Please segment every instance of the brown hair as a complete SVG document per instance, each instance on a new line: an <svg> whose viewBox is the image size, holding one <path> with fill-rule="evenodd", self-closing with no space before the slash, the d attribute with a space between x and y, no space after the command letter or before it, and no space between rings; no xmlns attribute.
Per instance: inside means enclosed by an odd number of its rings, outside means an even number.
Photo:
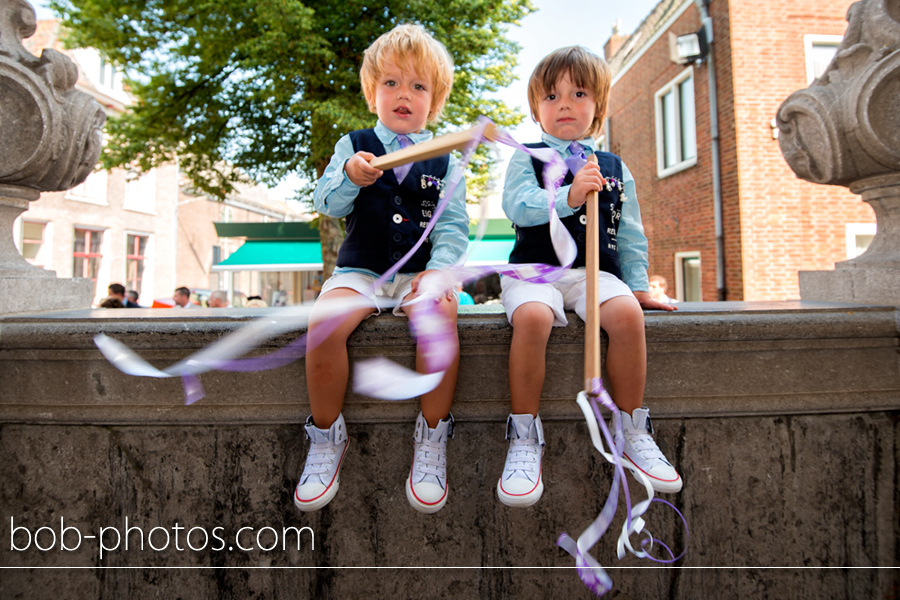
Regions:
<svg viewBox="0 0 900 600"><path fill-rule="evenodd" d="M432 104L429 111L428 122L435 122L441 117L444 105L451 90L454 76L452 58L446 48L419 25L403 24L380 36L364 53L360 74L361 86L370 111L375 113L375 90L377 79L384 70L384 63L389 60L402 68L408 65L412 65L416 74L431 81L432 85Z"/></svg>
<svg viewBox="0 0 900 600"><path fill-rule="evenodd" d="M589 135L594 136L600 132L607 109L612 76L611 71L606 61L585 48L578 46L571 46L556 50L547 56L537 65L530 78L528 88L528 100L534 121L538 123L538 107L541 98L555 87L558 81L568 73L570 78L575 85L591 92L596 100L596 106L594 118L588 131Z"/></svg>

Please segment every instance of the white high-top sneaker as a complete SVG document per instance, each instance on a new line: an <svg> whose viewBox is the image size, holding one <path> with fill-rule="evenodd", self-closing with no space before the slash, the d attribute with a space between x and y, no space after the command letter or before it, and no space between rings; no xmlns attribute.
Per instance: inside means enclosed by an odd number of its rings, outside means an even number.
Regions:
<svg viewBox="0 0 900 600"><path fill-rule="evenodd" d="M506 438L510 441L503 473L497 485L497 493L500 501L507 506L526 507L535 504L540 498L543 492L542 473L542 460L544 441L541 418L527 414L512 414L508 417Z"/></svg>
<svg viewBox="0 0 900 600"><path fill-rule="evenodd" d="M651 435L653 430L649 415L649 410L645 408L640 408L633 411L632 416L621 410L617 413L621 417L625 441L623 456L623 466L635 472L640 471L648 477L654 490L661 493L675 493L681 491L683 483L677 471L660 450ZM616 418L614 416L611 425L614 437L617 436Z"/></svg>
<svg viewBox="0 0 900 600"><path fill-rule="evenodd" d="M454 421L452 415L440 421L434 429L429 428L426 420L420 412L416 420L414 438L414 454L410 474L405 484L407 499L416 510L428 514L437 512L446 504L448 491L446 476L446 440L453 437Z"/></svg>
<svg viewBox="0 0 900 600"><path fill-rule="evenodd" d="M308 419L304 427L310 443L304 469L295 490L294 503L301 511L312 511L320 509L329 503L337 492L339 485L339 472L349 443L342 413L327 430L316 428L311 415Z"/></svg>

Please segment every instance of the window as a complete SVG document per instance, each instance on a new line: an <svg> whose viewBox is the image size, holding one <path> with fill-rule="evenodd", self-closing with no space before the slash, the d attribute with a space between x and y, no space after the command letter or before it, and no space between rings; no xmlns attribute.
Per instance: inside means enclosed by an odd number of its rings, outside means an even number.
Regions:
<svg viewBox="0 0 900 600"><path fill-rule="evenodd" d="M696 125L693 78L693 68L688 68L655 94L656 116L657 154L658 177L662 178L694 165L697 161L696 138Z"/></svg>
<svg viewBox="0 0 900 600"><path fill-rule="evenodd" d="M75 229L75 234L73 256L73 277L87 278L93 280L93 295L96 295L97 275L99 271L102 257L101 251L102 231L86 229Z"/></svg>
<svg viewBox="0 0 900 600"><path fill-rule="evenodd" d="M809 84L822 75L834 57L842 40L842 36L826 35L804 35L804 42L807 74L807 84Z"/></svg>
<svg viewBox="0 0 900 600"><path fill-rule="evenodd" d="M137 291L139 295L142 294L142 284L147 247L149 237L145 235L137 235L127 234L126 262L126 288Z"/></svg>
<svg viewBox="0 0 900 600"><path fill-rule="evenodd" d="M141 174L139 177L135 174L126 173L126 180L123 205L124 209L151 214L156 214L156 195L157 173L156 168L146 173Z"/></svg>
<svg viewBox="0 0 900 600"><path fill-rule="evenodd" d="M38 222L22 221L22 228L21 252L24 258L33 264L37 259L44 242L44 235L46 223ZM39 267L44 265L35 265Z"/></svg>
<svg viewBox="0 0 900 600"><path fill-rule="evenodd" d="M876 223L849 223L845 225L845 236L846 256L848 260L855 258L866 251L874 238L876 231Z"/></svg>
<svg viewBox="0 0 900 600"><path fill-rule="evenodd" d="M679 252L675 254L676 286L676 297L678 301L693 302L697 302L702 301L701 278L701 268L700 252L696 251L692 252Z"/></svg>
<svg viewBox="0 0 900 600"><path fill-rule="evenodd" d="M66 195L66 199L100 205L107 205L107 187L108 173L105 171L95 171L90 173L84 182L70 189Z"/></svg>

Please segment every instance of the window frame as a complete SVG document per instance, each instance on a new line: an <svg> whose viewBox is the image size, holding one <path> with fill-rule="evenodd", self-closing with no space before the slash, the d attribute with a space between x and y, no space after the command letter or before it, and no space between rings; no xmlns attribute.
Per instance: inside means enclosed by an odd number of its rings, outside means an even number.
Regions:
<svg viewBox="0 0 900 600"><path fill-rule="evenodd" d="M654 95L655 128L657 160L657 177L661 179L689 168L697 164L697 153L696 132L697 128L696 107L696 92L693 66L689 66L658 90ZM686 158L683 143L685 138L684 134L686 127L683 122L685 116L682 110L681 101L680 85L689 79L691 83L691 94L693 102L692 110L693 146L693 156ZM675 103L673 112L677 117L678 124L674 129L675 136L674 144L677 156L673 164L666 166L666 136L664 100L670 93Z"/></svg>
<svg viewBox="0 0 900 600"><path fill-rule="evenodd" d="M813 48L818 45L822 46L826 45L835 47L835 54L844 37L840 35L810 34L806 34L803 39L804 47L804 56L806 71L807 85L810 85L816 78L813 57Z"/></svg>
<svg viewBox="0 0 900 600"><path fill-rule="evenodd" d="M686 302L685 297L684 264L686 259L698 259L702 267L701 251L688 251L676 252L674 257L675 267L675 287L676 299L680 302ZM695 301L702 301L702 278L701 278L698 293L700 300Z"/></svg>
<svg viewBox="0 0 900 600"><path fill-rule="evenodd" d="M124 277L126 288L136 290L139 295L143 295L142 285L147 271L147 258L149 254L151 239L151 234L144 232L130 231L126 231L125 254L125 275ZM139 239L144 239L144 254L138 254L133 252L134 248L129 243L129 238L134 238L135 243ZM132 261L138 261L140 264L140 274L133 279L131 275L131 269Z"/></svg>
<svg viewBox="0 0 900 600"><path fill-rule="evenodd" d="M72 254L72 268L73 278L83 278L90 279L93 283L93 295L96 295L96 287L102 265L104 228L75 225L73 229ZM86 277L83 275L85 268L94 258L97 262L95 272L97 277ZM85 248L83 252L76 252L75 247L79 231L85 232ZM92 238L93 234L99 234L98 252L91 252ZM81 273L77 273L75 267L75 261L80 258L83 259Z"/></svg>
<svg viewBox="0 0 900 600"><path fill-rule="evenodd" d="M858 244L857 239L860 236L875 236L877 233L877 223L845 223L845 250L846 260L852 260L864 254L865 250L861 253L857 253Z"/></svg>

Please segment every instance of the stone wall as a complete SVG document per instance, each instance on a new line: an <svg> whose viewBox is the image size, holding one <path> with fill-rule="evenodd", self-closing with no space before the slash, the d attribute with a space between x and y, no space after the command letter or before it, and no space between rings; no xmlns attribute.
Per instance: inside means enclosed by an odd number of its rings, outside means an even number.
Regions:
<svg viewBox="0 0 900 600"><path fill-rule="evenodd" d="M161 311L84 311L0 319L0 456L7 458L0 467L0 566L22 568L1 572L1 597L156 598L406 597L479 598L590 596L571 568L573 560L553 544L562 531L577 536L595 518L609 490L612 470L592 448L574 399L580 380L582 327L578 319L551 335L543 409L547 439L544 498L532 508L513 510L497 502L495 488L505 458L504 422L508 409L506 359L511 332L502 313L473 311L459 317L463 352L456 404L457 432L449 447L450 501L438 515L420 515L407 504L402 487L408 470L415 402L381 403L350 395L345 411L352 444L337 498L319 513L299 513L290 500L306 452L299 425L307 413L302 362L261 374L204 374L207 397L191 407L183 406L179 381L127 377L105 362L90 340L97 331L120 338L159 366L166 366L240 326L254 311L196 311L189 322L160 316ZM898 588L897 567L900 370L898 366L898 314L895 308L799 303L733 304L685 305L676 314L647 313L649 377L647 396L660 445L686 479L683 493L666 497L684 514L691 532L688 541L673 511L656 503L648 514L648 531L677 550L688 544L682 567L746 567L733 570L614 569L612 598L889 598ZM387 355L410 365L413 351L405 320L384 316L369 320L351 337L351 356ZM101 535L109 548L126 520L144 532L144 550L137 549L141 534L133 529L128 543L100 555L100 540L84 538L78 550L59 551L60 526L77 527L83 535ZM617 560L613 533L605 536L593 553L607 567L654 566L631 557ZM54 550L18 550L40 526L55 529ZM459 567L455 569L251 571L265 567ZM233 570L98 569L99 567L239 567ZM284 527L304 531L282 550ZM86 567L77 571L36 571L49 566ZM43 548L53 543L49 529L37 538ZM288 343L290 335L273 340L266 350ZM73 548L79 537L70 529L64 541ZM824 571L808 567L861 567Z"/></svg>

